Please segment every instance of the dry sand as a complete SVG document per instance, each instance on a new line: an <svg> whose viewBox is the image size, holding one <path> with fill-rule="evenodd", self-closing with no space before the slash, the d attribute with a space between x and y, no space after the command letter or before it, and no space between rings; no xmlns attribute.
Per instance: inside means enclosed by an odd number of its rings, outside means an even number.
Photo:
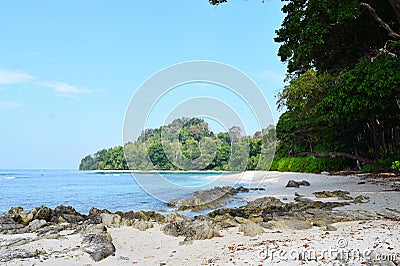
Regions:
<svg viewBox="0 0 400 266"><path fill-rule="evenodd" d="M42 239L28 242L22 248L32 251L38 250L38 254L43 253L52 254L31 259L21 260L14 260L4 265L303 265L340 265L345 262L349 265L364 265L370 257L382 256L376 259L381 263L376 265L397 265L390 261L400 261L400 222L391 220L376 220L364 222L350 222L334 224L337 230L327 232L318 227L300 231L292 230L265 230L265 233L256 237L248 237L239 232L237 227L221 231L222 237L199 241L195 241L190 245L179 245L184 237L172 237L161 233L159 224L143 232L131 227L109 228L116 250L115 256L111 256L100 262L94 262L89 256L80 249L81 237L68 231L63 232L64 237L60 239ZM264 185L268 188L253 197L274 196L285 201L292 201L296 192L313 199L312 192L327 190L331 191L340 189L350 191L352 196L363 195L371 197L369 203L341 207L347 209L359 209L381 211L395 210L399 211L400 192L385 191L388 187L368 183L360 184L362 177L350 176L337 176L291 173L263 172L246 172L242 175L238 174L220 177L235 182L239 175L241 184ZM308 187L302 186L297 189L284 187L290 179L301 181L306 180L312 184ZM36 239L34 234L22 235L0 235L0 241L21 238ZM298 260L303 254L312 261Z"/></svg>

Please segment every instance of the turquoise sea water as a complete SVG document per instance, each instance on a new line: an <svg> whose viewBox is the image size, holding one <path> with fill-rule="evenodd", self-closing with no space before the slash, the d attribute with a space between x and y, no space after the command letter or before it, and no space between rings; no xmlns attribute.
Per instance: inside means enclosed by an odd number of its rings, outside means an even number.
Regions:
<svg viewBox="0 0 400 266"><path fill-rule="evenodd" d="M6 212L13 206L21 206L25 209L30 209L43 205L53 208L59 205L72 205L78 212L87 213L91 207L96 207L101 209L105 208L113 212L118 211L127 211L131 210L136 211L143 210L170 211L171 209L163 202L153 197L144 191L136 182L130 173L125 173L113 172L107 173L91 172L72 170L0 170L0 213ZM206 189L211 188L217 185L233 185L224 181L218 181L219 173L201 172L203 173L163 173L163 177L172 183L187 187L189 187L191 192L201 189ZM153 185L163 193L163 187L157 187L158 183L155 175L151 173L140 173L138 177L148 180L155 180ZM183 196L180 191L168 190L169 197L176 199L189 196L191 194L186 191ZM237 204L240 199L235 199ZM216 179L217 181L211 182Z"/></svg>

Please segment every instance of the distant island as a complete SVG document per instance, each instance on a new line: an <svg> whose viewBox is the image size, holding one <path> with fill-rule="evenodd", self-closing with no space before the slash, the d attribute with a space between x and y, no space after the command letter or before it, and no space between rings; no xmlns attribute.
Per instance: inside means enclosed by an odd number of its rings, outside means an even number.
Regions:
<svg viewBox="0 0 400 266"><path fill-rule="evenodd" d="M127 143L125 147L119 146L100 150L92 155L88 155L82 159L79 168L81 170L140 170L144 171L157 170L163 171L168 170L203 170L226 171L263 170L314 172L340 170L345 167L343 158L315 158L309 156L294 158L275 156L275 146L280 143L276 141L276 128L272 125L256 133L252 136L244 136L240 127L236 126L231 127L228 132L215 133L210 130L207 122L199 118L182 118L175 120L169 124L153 129L147 129L143 131L136 141Z"/></svg>
<svg viewBox="0 0 400 266"><path fill-rule="evenodd" d="M174 120L170 124L153 129L145 129L136 141L127 143L125 147L119 146L98 151L93 155L89 155L82 159L79 168L81 170L199 170L231 171L263 169L267 170L272 162L266 158L274 156L267 156L269 151L274 151L276 141L275 136L275 127L271 126L256 133L252 136L243 136L241 128L237 126L230 127L229 132L214 133L210 130L207 122L199 118L183 118Z"/></svg>

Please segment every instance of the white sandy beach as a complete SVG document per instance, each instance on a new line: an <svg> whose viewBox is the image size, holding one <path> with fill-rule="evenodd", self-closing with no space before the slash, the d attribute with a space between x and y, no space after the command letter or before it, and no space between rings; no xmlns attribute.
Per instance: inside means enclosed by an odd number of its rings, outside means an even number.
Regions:
<svg viewBox="0 0 400 266"><path fill-rule="evenodd" d="M310 229L302 230L280 229L264 229L264 234L253 237L245 236L235 227L220 231L221 237L204 240L197 240L190 244L180 245L184 238L165 235L160 229L160 225L156 224L146 231L140 231L132 227L107 228L116 249L115 256L111 256L99 262L95 262L80 248L82 240L80 234L73 234L69 231L62 231L63 237L56 239L40 239L34 234L12 235L0 235L1 242L19 239L27 239L26 243L17 247L29 251L37 251L38 257L27 259L15 259L4 264L7 265L301 265L340 265L339 262L346 262L350 265L364 265L373 258L380 263L375 265L396 265L393 261L400 261L400 221L379 219L371 221L354 221L333 224L335 231L327 231L315 226ZM395 191L385 191L389 187L368 183L362 183L361 177L351 176L338 176L292 173L262 172L246 172L245 173L220 177L234 181L241 175L240 183L249 183L268 186L266 190L259 193L256 197L273 196L285 201L293 201L295 192L316 200L311 192L327 190L345 190L351 192L352 196L362 195L370 197L370 202L342 207L340 209L358 209L385 212L400 212L400 193ZM312 184L298 188L284 188L290 179L301 181L306 180ZM298 259L303 255L312 260L302 261Z"/></svg>

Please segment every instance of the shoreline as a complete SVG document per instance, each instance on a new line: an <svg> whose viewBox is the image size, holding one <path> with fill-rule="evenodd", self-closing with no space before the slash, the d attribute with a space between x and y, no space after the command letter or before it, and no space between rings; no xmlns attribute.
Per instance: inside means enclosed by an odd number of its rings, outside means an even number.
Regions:
<svg viewBox="0 0 400 266"><path fill-rule="evenodd" d="M324 249L361 250L369 252L369 257L355 257L356 265L376 262L376 255L390 256L395 263L400 263L400 249L397 244L400 238L400 192L390 190L391 182L396 183L399 179L387 180L387 185L365 176L335 176L316 174L247 171L248 172L223 175L219 178L230 181L234 184L251 186L260 184L266 190L258 190L247 198L247 206L230 209L219 207L205 216L191 218L172 212L165 216L151 211L145 212L119 212L111 213L105 210L92 209L87 215L77 213L72 207L58 207L53 210L43 207L30 211L23 211L15 208L7 214L0 215L0 262L6 265L24 264L56 265L80 265L84 264L107 265L221 265L236 263L240 265L286 265L299 262L299 258L285 257L272 258L270 252L295 251L299 253L309 250L322 253ZM334 257L320 255L313 261L306 261L311 265L330 265L339 261ZM345 191L349 193L336 193L334 197L320 198L314 192ZM286 187L289 181L303 182L298 188ZM342 242L346 242L346 247L337 247ZM339 199L341 194L350 198ZM213 194L213 190L209 190L205 195ZM349 259L345 262L354 262Z"/></svg>
<svg viewBox="0 0 400 266"><path fill-rule="evenodd" d="M195 173L202 174L226 174L239 173L236 171L224 171L204 170L150 170L146 171L142 170L76 170L81 172L96 173L105 173L109 174L116 173L128 173L149 174L155 174L159 173L161 174L165 173L172 174L197 174Z"/></svg>

